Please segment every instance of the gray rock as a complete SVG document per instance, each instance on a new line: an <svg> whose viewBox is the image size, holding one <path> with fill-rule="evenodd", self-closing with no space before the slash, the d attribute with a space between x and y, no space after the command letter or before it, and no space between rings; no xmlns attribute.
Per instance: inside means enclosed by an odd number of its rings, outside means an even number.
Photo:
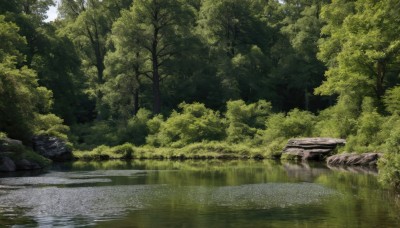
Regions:
<svg viewBox="0 0 400 228"><path fill-rule="evenodd" d="M303 160L322 160L329 156L335 148L339 145L343 145L347 142L343 139L329 138L299 138L297 139L290 139L284 149L283 153L294 156L299 157Z"/></svg>
<svg viewBox="0 0 400 228"><path fill-rule="evenodd" d="M333 166L376 166L379 159L383 155L380 153L365 153L361 154L351 153L342 153L344 154L339 154L328 157L327 162L328 165Z"/></svg>
<svg viewBox="0 0 400 228"><path fill-rule="evenodd" d="M0 153L9 152L19 152L23 146L22 142L19 140L12 139L8 138L4 138L0 139Z"/></svg>
<svg viewBox="0 0 400 228"><path fill-rule="evenodd" d="M16 171L16 166L14 162L8 157L4 157L0 158L0 172L11 172Z"/></svg>
<svg viewBox="0 0 400 228"><path fill-rule="evenodd" d="M25 159L21 159L23 160L19 160L15 162L15 163L17 170L26 170L41 169L42 167L38 164L35 162L29 161Z"/></svg>
<svg viewBox="0 0 400 228"><path fill-rule="evenodd" d="M52 136L49 136L41 135L39 136L34 136L33 139L33 148L36 152L45 157L55 161L62 161L71 160L72 158L72 152L70 148L68 148L65 141L56 137Z"/></svg>

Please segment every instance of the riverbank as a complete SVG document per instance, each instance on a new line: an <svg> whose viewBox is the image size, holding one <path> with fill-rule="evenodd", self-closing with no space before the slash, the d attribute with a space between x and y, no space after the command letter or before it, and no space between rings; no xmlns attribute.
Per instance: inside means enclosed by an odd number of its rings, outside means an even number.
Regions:
<svg viewBox="0 0 400 228"><path fill-rule="evenodd" d="M90 151L74 151L73 155L76 159L88 161L94 160L125 159L200 159L198 160L210 159L279 159L282 153L279 150L273 151L271 147L253 147L243 144L238 145L236 144L230 144L222 142L209 142L205 143L195 143L181 148L163 147L159 148L151 147L136 147L128 142L119 146L111 147L102 145Z"/></svg>

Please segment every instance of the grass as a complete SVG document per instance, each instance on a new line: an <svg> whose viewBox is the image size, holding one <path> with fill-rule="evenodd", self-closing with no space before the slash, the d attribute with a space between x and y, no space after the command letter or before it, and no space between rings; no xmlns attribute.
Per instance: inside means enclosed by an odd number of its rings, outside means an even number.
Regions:
<svg viewBox="0 0 400 228"><path fill-rule="evenodd" d="M106 146L104 145L97 147L91 151L75 151L73 152L75 159L88 161L95 160L126 159L195 159L199 160L212 159L254 159L275 158L280 156L281 150L277 149L275 143L272 148L268 147L254 147L244 144L231 144L224 142L204 142L202 143L194 143L181 148L164 147L160 148L146 146L144 147L136 147L133 145L128 143L113 147Z"/></svg>

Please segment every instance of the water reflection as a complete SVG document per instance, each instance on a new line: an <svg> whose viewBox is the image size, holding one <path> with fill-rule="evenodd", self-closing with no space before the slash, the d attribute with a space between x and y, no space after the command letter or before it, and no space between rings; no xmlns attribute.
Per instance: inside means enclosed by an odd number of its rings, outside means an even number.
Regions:
<svg viewBox="0 0 400 228"><path fill-rule="evenodd" d="M382 189L372 171L355 173L351 170L334 169L319 163L282 163L271 161L183 161L152 161L136 161L80 162L55 164L53 168L43 173L0 178L0 226L15 224L37 226L91 226L108 227L112 226L141 227L206 227L266 227L308 226L317 227L367 227L376 226L395 227L399 225L399 198L395 193Z"/></svg>

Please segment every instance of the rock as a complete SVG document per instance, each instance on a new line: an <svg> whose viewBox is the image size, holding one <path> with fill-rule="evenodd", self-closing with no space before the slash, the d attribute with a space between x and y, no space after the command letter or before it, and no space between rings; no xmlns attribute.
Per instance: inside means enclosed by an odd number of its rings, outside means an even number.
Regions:
<svg viewBox="0 0 400 228"><path fill-rule="evenodd" d="M339 145L343 145L347 142L343 139L329 138L299 138L297 139L290 139L284 149L283 153L284 157L299 157L303 160L322 160L331 154L334 149Z"/></svg>
<svg viewBox="0 0 400 228"><path fill-rule="evenodd" d="M49 136L42 135L38 136L34 136L33 139L33 148L36 152L45 157L55 161L62 161L71 160L72 158L72 150L67 147L66 142L56 137L52 136Z"/></svg>
<svg viewBox="0 0 400 228"><path fill-rule="evenodd" d="M18 170L26 170L41 169L42 167L38 164L36 162L32 162L25 159L21 159L23 160L19 160L15 162L16 168Z"/></svg>
<svg viewBox="0 0 400 228"><path fill-rule="evenodd" d="M328 157L327 162L328 165L333 166L376 166L378 159L383 156L382 155L381 153L366 153L362 154L350 153L342 153L344 154L339 154Z"/></svg>
<svg viewBox="0 0 400 228"><path fill-rule="evenodd" d="M14 162L8 157L3 157L1 158L0 159L0 171L3 172L11 172L16 171L16 166Z"/></svg>
<svg viewBox="0 0 400 228"><path fill-rule="evenodd" d="M20 152L23 147L22 141L8 138L3 138L1 139L0 140L0 153L7 152Z"/></svg>

